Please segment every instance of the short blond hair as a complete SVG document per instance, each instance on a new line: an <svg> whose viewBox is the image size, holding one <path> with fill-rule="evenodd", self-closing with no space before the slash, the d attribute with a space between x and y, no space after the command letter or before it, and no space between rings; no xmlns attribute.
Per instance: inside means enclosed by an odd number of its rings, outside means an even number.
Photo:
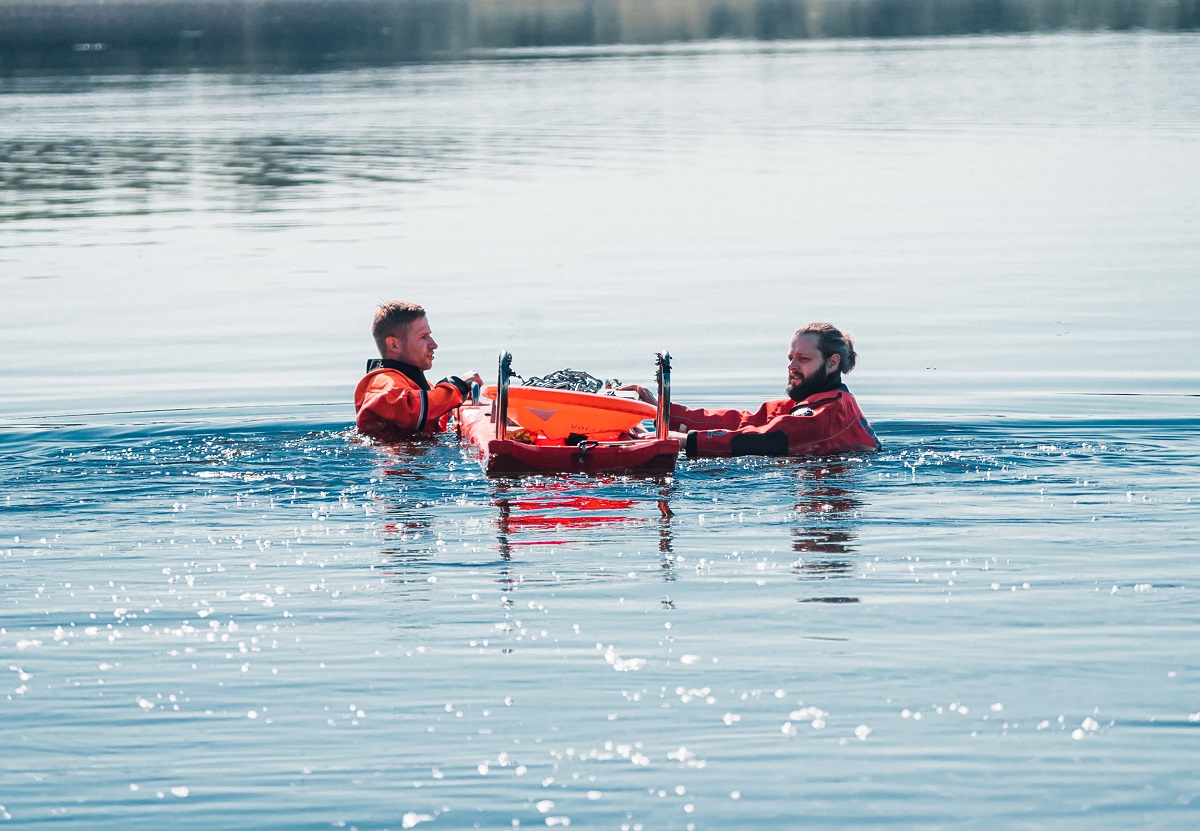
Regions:
<svg viewBox="0 0 1200 831"><path fill-rule="evenodd" d="M402 337L412 323L427 316L424 308L417 304L400 301L390 301L381 304L376 311L372 326L372 334L381 356L386 357L386 338L391 337Z"/></svg>

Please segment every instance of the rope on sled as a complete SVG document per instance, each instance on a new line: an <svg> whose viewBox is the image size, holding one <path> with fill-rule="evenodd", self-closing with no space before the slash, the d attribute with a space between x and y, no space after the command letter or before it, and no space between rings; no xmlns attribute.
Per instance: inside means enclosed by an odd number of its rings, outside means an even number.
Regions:
<svg viewBox="0 0 1200 831"><path fill-rule="evenodd" d="M620 381L616 379L603 380L585 372L567 368L557 370L540 377L533 377L526 379L515 373L511 373L516 377L521 379L523 386L557 389L596 394L606 390L613 391L620 386Z"/></svg>

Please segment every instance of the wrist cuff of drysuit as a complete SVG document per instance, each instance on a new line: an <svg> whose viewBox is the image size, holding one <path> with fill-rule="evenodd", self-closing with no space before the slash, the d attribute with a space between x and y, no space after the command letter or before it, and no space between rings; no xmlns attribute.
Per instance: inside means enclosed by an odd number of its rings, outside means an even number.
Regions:
<svg viewBox="0 0 1200 831"><path fill-rule="evenodd" d="M449 376L438 383L449 383L456 387L464 400L470 394L471 388L471 384L457 376Z"/></svg>
<svg viewBox="0 0 1200 831"><path fill-rule="evenodd" d="M698 435L697 431L693 430L688 432L685 441L685 448L686 454L689 458L697 456L697 443Z"/></svg>

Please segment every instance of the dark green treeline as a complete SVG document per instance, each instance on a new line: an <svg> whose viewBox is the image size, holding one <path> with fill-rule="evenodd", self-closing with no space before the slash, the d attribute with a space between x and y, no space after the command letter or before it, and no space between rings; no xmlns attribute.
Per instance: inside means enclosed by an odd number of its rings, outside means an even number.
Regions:
<svg viewBox="0 0 1200 831"><path fill-rule="evenodd" d="M1200 0L0 0L0 72L49 69L128 70L194 66L293 69L458 57L473 49L608 44L645 44L725 38L780 39L927 36L1067 30L1194 30L1200 28Z"/></svg>

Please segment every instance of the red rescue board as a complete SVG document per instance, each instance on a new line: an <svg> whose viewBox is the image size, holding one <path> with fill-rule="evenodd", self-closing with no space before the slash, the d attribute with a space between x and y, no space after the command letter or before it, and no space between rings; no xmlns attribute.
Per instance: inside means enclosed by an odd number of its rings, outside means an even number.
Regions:
<svg viewBox="0 0 1200 831"><path fill-rule="evenodd" d="M489 475L529 473L619 473L650 474L669 473L674 470L680 447L677 439L636 436L628 432L645 418L654 416L654 408L641 402L585 393L535 388L510 387L509 413L519 426L508 425L509 438L497 440L492 401L483 399L479 405L465 404L458 410L458 435ZM520 406L516 403L525 392L534 389L540 394L555 393L550 403L560 407L565 397L573 413L563 423L575 426L564 431L557 421L550 431L560 435L550 436L542 427L549 419L531 418L521 410L529 405L529 398ZM588 436L580 445L566 445L563 440L571 433ZM587 413L589 399L594 399L596 415ZM534 408L547 401L533 400Z"/></svg>

